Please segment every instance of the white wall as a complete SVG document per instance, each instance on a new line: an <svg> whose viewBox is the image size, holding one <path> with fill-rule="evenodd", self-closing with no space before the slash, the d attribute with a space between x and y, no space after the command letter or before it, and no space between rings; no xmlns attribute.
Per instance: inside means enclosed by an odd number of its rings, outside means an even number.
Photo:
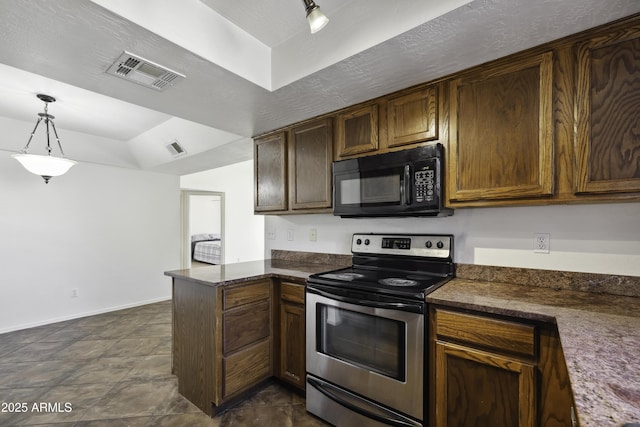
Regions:
<svg viewBox="0 0 640 427"><path fill-rule="evenodd" d="M210 195L205 196L199 195L191 195L189 198L189 225L190 235L199 234L221 234L221 200L220 196Z"/></svg>
<svg viewBox="0 0 640 427"><path fill-rule="evenodd" d="M265 238L265 257L269 256L271 249L281 249L329 253L350 254L351 234L359 232L402 233L434 233L453 234L455 238L455 261L459 263L626 275L640 276L640 203L622 204L574 205L527 207L481 208L457 209L452 217L440 218L399 218L347 219L326 215L267 216L265 224L266 235L275 230L275 239ZM533 235L537 232L550 233L550 254L533 253ZM309 241L309 231L313 228L317 229L317 242ZM293 231L294 241L287 240L288 229Z"/></svg>
<svg viewBox="0 0 640 427"><path fill-rule="evenodd" d="M0 282L0 332L7 331L170 298L170 278L163 275L163 271L180 268L179 216L180 210L179 177L82 162L75 166L64 176L52 178L48 185L39 177L28 172L5 151L0 151L0 261L2 278ZM71 298L73 288L77 290L79 297Z"/></svg>
<svg viewBox="0 0 640 427"><path fill-rule="evenodd" d="M264 216L253 215L253 159L235 164L211 170L183 176L180 179L180 185L182 189L214 191L225 193L225 212L224 227L225 263L231 263L264 259Z"/></svg>

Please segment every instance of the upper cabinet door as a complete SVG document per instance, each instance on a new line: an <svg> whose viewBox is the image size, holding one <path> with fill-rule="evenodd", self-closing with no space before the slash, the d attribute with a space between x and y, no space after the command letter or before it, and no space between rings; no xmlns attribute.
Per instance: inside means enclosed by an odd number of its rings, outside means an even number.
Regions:
<svg viewBox="0 0 640 427"><path fill-rule="evenodd" d="M377 150L379 146L378 127L378 104L370 104L372 105L361 106L337 115L337 153L338 157L343 157Z"/></svg>
<svg viewBox="0 0 640 427"><path fill-rule="evenodd" d="M332 176L331 169L333 140L332 123L331 119L321 119L296 127L290 130L289 151L289 196L292 209L330 208L332 204Z"/></svg>
<svg viewBox="0 0 640 427"><path fill-rule="evenodd" d="M449 200L453 202L514 199L550 196L553 191L553 113L552 102L553 84L552 80L553 56L551 52L542 54L492 67L486 67L451 82L450 97Z"/></svg>
<svg viewBox="0 0 640 427"><path fill-rule="evenodd" d="M276 211L287 210L287 183L286 166L287 156L285 131L254 140L254 155L255 177L254 204L254 211L259 212Z"/></svg>
<svg viewBox="0 0 640 427"><path fill-rule="evenodd" d="M576 151L577 159L576 188L578 193L640 192L640 27L636 26L590 40L578 45L578 74L576 99L577 119Z"/></svg>
<svg viewBox="0 0 640 427"><path fill-rule="evenodd" d="M427 87L406 95L390 99L387 104L388 147L395 147L438 139L438 89L436 85Z"/></svg>

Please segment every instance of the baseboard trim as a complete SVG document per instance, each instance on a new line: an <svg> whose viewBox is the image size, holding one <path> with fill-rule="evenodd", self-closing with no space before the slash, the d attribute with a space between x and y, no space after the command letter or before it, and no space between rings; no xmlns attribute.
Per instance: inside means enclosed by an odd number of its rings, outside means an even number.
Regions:
<svg viewBox="0 0 640 427"><path fill-rule="evenodd" d="M154 299L116 306L98 310L70 315L52 319L14 326L0 330L0 334L41 326L48 325L55 323L81 318L94 315L102 314L125 309L171 300L171 296Z"/></svg>

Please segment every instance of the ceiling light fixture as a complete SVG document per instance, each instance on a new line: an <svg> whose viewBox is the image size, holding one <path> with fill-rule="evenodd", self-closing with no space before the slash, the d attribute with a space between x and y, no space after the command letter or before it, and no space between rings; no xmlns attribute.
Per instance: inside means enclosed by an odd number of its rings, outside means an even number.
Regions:
<svg viewBox="0 0 640 427"><path fill-rule="evenodd" d="M326 26L329 20L324 14L321 10L319 6L315 4L314 0L302 0L305 5L306 13L306 17L309 24L311 33L313 34L319 31Z"/></svg>
<svg viewBox="0 0 640 427"><path fill-rule="evenodd" d="M66 159L53 121L54 117L48 113L48 104L56 101L56 99L48 95L40 94L36 96L45 103L44 112L38 114L39 117L26 145L22 150L20 154L15 154L11 156L19 161L29 172L42 176L47 184L52 177L62 175L78 162ZM42 155L28 154L29 146L38 127L43 118L46 126L47 148L47 155ZM55 157L51 155L52 150L50 142L50 124L59 147L62 157Z"/></svg>

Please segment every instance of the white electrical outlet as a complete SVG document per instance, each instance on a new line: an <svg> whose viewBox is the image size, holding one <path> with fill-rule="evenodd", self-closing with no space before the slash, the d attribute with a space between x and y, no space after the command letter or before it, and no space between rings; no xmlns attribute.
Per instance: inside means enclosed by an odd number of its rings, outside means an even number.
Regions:
<svg viewBox="0 0 640 427"><path fill-rule="evenodd" d="M292 229L288 229L287 232L287 240L289 241L293 241L294 239L294 230Z"/></svg>
<svg viewBox="0 0 640 427"><path fill-rule="evenodd" d="M72 289L71 292L71 297L73 298L77 298L79 296L78 289Z"/></svg>
<svg viewBox="0 0 640 427"><path fill-rule="evenodd" d="M276 238L276 230L274 229L269 229L267 232L267 239L271 240L275 240Z"/></svg>
<svg viewBox="0 0 640 427"><path fill-rule="evenodd" d="M312 241L317 241L317 229L313 228L309 230L309 240Z"/></svg>
<svg viewBox="0 0 640 427"><path fill-rule="evenodd" d="M550 233L534 233L534 253L550 253Z"/></svg>

